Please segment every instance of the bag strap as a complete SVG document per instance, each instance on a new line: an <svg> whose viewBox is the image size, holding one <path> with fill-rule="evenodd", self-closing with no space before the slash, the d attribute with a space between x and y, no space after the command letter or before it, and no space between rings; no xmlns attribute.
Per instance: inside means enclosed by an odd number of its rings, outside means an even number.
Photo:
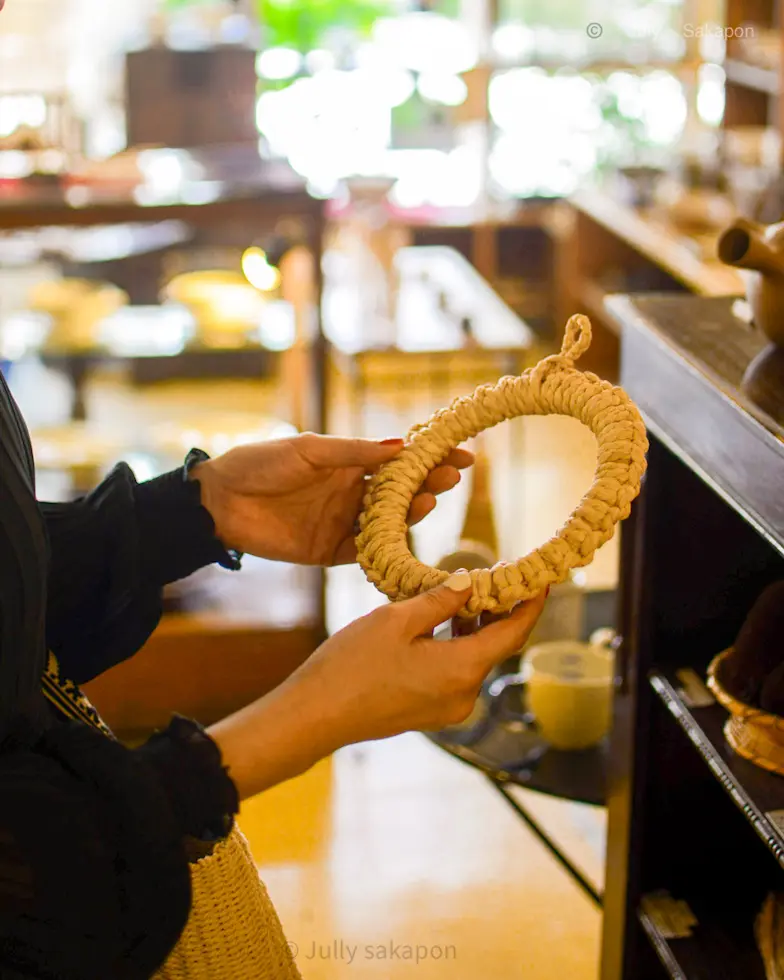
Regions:
<svg viewBox="0 0 784 980"><path fill-rule="evenodd" d="M69 718L83 723L112 739L116 738L97 710L74 682L61 676L59 662L53 653L49 652L47 665L42 677L42 693L59 712Z"/></svg>

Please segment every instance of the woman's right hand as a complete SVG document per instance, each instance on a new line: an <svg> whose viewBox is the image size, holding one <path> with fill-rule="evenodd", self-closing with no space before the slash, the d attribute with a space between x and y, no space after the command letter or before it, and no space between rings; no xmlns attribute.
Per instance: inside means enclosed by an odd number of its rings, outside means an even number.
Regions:
<svg viewBox="0 0 784 980"><path fill-rule="evenodd" d="M329 696L331 725L337 745L386 737L412 730L433 730L464 721L473 709L483 682L492 669L522 647L543 609L544 595L521 605L508 617L500 619L474 633L449 640L436 640L431 636L436 627L455 616L470 596L470 579L467 572L457 572L443 585L410 600L389 604L358 620L330 638L299 671L298 683L312 684Z"/></svg>
<svg viewBox="0 0 784 980"><path fill-rule="evenodd" d="M473 633L444 641L432 639L433 629L455 616L470 596L470 581L466 572L456 573L443 585L415 598L381 607L335 634L275 691L211 729L243 799L298 774L340 747L357 742L383 738L414 730L435 730L468 718L488 672L523 646L544 607L545 593L519 606L507 617L497 620Z"/></svg>

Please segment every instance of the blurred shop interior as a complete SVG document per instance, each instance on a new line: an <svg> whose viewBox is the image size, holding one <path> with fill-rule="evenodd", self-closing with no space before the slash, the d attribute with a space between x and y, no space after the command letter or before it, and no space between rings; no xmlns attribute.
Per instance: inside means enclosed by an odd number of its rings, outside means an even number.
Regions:
<svg viewBox="0 0 784 980"><path fill-rule="evenodd" d="M741 271L718 258L719 235L740 217L766 226L784 219L781 3L771 0L97 0L9 0L0 18L0 364L32 430L40 498L66 501L89 491L121 459L143 480L176 467L193 445L215 455L237 444L313 431L381 438L399 435L474 386L522 371L558 348L566 321L576 311L590 315L595 336L583 366L617 382L622 374L621 325L606 298L615 294L669 294L750 320ZM518 804L560 834L558 849L579 851L581 883L477 774L431 744L407 739L363 753L353 750L248 809L245 819L288 931L303 937L302 888L343 912L347 930L364 928L355 863L328 865L351 834L348 797L382 809L394 786L411 804L414 821L455 820L455 833L425 847L404 839L413 881L461 850L463 906L431 896L409 913L450 940L468 904L486 901L451 976L596 978L600 966L607 754L595 749L583 783L566 764L539 796L520 781ZM116 730L132 738L163 723L173 709L208 724L277 685L330 633L384 601L355 566L322 572L247 559L241 576L212 567L167 590L164 622L141 655L95 682L90 693ZM493 560L524 555L554 533L590 485L595 467L594 438L572 418L517 419L475 439L478 465L410 537L416 556L433 565L472 548ZM618 629L619 537L554 592L554 610L538 638L578 640ZM528 972L521 973L516 930L499 915L538 901L542 920L531 919ZM406 883L395 893L395 833L380 820L375 829L382 879L402 904ZM378 882L364 894L380 920L390 913ZM313 964L315 979L341 976L335 962ZM467 853L489 846L484 864ZM288 812L288 836L275 821Z"/></svg>

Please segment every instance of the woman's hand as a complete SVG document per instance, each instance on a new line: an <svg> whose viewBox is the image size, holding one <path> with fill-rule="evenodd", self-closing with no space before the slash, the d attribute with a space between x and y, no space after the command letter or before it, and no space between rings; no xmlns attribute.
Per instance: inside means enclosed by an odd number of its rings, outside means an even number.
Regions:
<svg viewBox="0 0 784 980"><path fill-rule="evenodd" d="M349 625L324 643L313 656L272 693L211 729L243 799L300 773L343 745L392 736L410 730L436 730L468 718L488 672L524 645L544 606L545 593L470 635L442 641L431 638L433 629L459 612L471 593L465 586L467 572L453 574L447 584L410 600L385 606Z"/></svg>
<svg viewBox="0 0 784 980"><path fill-rule="evenodd" d="M402 439L376 441L305 434L291 438L239 447L193 468L192 476L202 484L202 501L214 520L217 535L225 547L266 558L300 564L331 566L355 561L354 528L365 491L366 477L398 454L404 444ZM435 507L435 496L455 486L460 481L460 470L473 464L473 454L459 449L453 451L443 465L432 472L411 505L409 524L418 523Z"/></svg>

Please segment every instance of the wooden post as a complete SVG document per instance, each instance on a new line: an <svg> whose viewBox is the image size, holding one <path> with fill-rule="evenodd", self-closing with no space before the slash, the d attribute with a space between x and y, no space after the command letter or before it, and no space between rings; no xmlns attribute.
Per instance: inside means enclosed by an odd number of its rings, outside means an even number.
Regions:
<svg viewBox="0 0 784 980"><path fill-rule="evenodd" d="M499 559L499 546L492 499L491 472L490 462L482 442L477 439L476 460L473 470L473 483L460 536L457 550L441 559L437 567L449 571L453 571L462 568L469 570L491 567Z"/></svg>

